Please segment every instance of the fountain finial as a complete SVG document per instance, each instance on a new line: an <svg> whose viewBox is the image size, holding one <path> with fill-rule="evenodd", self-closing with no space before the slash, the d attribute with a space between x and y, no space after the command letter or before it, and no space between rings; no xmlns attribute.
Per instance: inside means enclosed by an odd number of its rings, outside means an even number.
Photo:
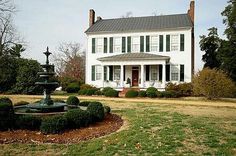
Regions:
<svg viewBox="0 0 236 156"><path fill-rule="evenodd" d="M50 54L51 54L49 51L49 47L47 45L46 52L43 53L46 55L46 63L48 66L49 62L49 58L48 60Z"/></svg>

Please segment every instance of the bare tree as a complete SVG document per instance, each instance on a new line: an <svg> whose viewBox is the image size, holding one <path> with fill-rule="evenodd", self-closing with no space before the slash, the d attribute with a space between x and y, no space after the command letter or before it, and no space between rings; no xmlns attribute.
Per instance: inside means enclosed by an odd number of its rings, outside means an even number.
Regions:
<svg viewBox="0 0 236 156"><path fill-rule="evenodd" d="M56 68L56 71L59 77L61 78L65 77L69 77L79 81L84 82L85 76L85 51L83 50L82 49L80 44L78 43L63 43L59 45L58 50L59 52L61 52L54 56L54 60Z"/></svg>
<svg viewBox="0 0 236 156"><path fill-rule="evenodd" d="M133 14L130 10L128 13L127 11L125 15L122 15L122 18L128 18L133 17Z"/></svg>

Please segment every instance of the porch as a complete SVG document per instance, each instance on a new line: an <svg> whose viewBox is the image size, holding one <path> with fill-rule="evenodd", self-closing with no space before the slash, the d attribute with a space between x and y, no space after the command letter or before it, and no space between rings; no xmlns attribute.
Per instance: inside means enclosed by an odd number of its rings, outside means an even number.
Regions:
<svg viewBox="0 0 236 156"><path fill-rule="evenodd" d="M149 87L154 87L164 91L166 83L166 65L169 61L169 57L151 54L143 53L127 53L125 54L117 55L98 59L101 63L102 69L101 73L102 77L102 87L110 87L114 88L118 90L123 90L123 88L129 88L131 87L136 88L145 89Z"/></svg>

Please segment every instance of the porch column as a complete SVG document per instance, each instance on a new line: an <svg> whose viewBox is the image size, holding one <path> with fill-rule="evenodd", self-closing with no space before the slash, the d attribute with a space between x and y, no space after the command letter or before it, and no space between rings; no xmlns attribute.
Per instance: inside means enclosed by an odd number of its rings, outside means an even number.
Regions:
<svg viewBox="0 0 236 156"><path fill-rule="evenodd" d="M102 87L104 87L104 65L101 65L101 77L102 83Z"/></svg>
<svg viewBox="0 0 236 156"><path fill-rule="evenodd" d="M124 82L123 81L124 73L123 69L124 71L124 65L120 65L120 87L123 88L123 86Z"/></svg>
<svg viewBox="0 0 236 156"><path fill-rule="evenodd" d="M142 85L139 87L144 88L144 65L141 65L141 81L140 85Z"/></svg>
<svg viewBox="0 0 236 156"><path fill-rule="evenodd" d="M162 64L162 84L165 89L166 79L166 64Z"/></svg>

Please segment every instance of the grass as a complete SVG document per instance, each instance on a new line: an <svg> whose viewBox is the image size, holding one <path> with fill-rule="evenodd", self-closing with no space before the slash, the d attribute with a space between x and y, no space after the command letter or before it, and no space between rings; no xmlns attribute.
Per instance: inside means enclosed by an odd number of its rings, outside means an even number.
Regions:
<svg viewBox="0 0 236 156"><path fill-rule="evenodd" d="M131 154L140 155L236 155L236 109L233 107L214 106L210 105L207 106L189 105L162 104L153 102L139 102L112 100L107 99L100 101L113 108L113 113L119 114L126 119L127 125L120 131L104 137L70 145L46 144L41 145L27 144L18 144L0 145L0 151L1 155L133 155ZM203 101L195 101L200 104Z"/></svg>

